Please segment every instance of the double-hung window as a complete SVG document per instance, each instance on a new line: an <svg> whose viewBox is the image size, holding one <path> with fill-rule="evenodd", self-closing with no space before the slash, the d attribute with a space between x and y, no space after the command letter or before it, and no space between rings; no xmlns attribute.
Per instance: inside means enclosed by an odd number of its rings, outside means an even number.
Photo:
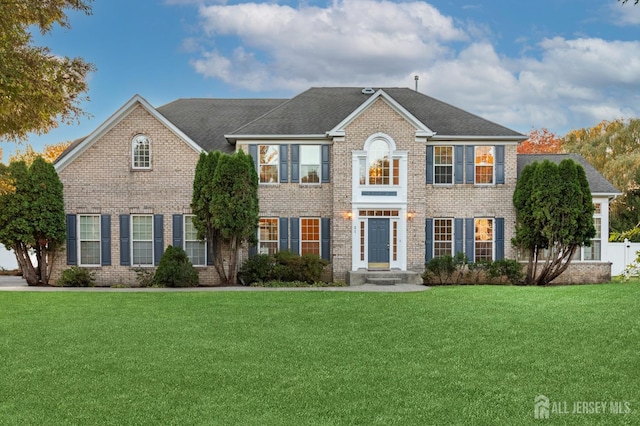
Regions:
<svg viewBox="0 0 640 426"><path fill-rule="evenodd" d="M591 241L591 245L588 247L583 247L583 260L588 261L592 261L601 260L602 229L601 212L601 203L594 203L594 224L596 232L595 237Z"/></svg>
<svg viewBox="0 0 640 426"><path fill-rule="evenodd" d="M137 266L150 266L154 264L153 253L153 215L131 215L132 225L132 265Z"/></svg>
<svg viewBox="0 0 640 426"><path fill-rule="evenodd" d="M273 255L278 251L278 237L279 233L278 224L278 218L260 218L259 224L258 247L258 253L262 254Z"/></svg>
<svg viewBox="0 0 640 426"><path fill-rule="evenodd" d="M132 143L132 169L151 169L151 144L149 139L146 135L142 134L138 134L133 138Z"/></svg>
<svg viewBox="0 0 640 426"><path fill-rule="evenodd" d="M259 158L258 162L260 183L278 183L279 181L278 175L279 159L279 149L278 145L259 145Z"/></svg>
<svg viewBox="0 0 640 426"><path fill-rule="evenodd" d="M475 262L484 261L492 261L494 254L494 220L490 218L475 218L475 245L474 249L475 257Z"/></svg>
<svg viewBox="0 0 640 426"><path fill-rule="evenodd" d="M454 166L453 159L453 146L434 146L434 184L453 184L453 170Z"/></svg>
<svg viewBox="0 0 640 426"><path fill-rule="evenodd" d="M302 145L300 148L300 183L320 183L321 179L320 175L321 171L320 165L321 161L320 146L314 145Z"/></svg>
<svg viewBox="0 0 640 426"><path fill-rule="evenodd" d="M494 162L495 154L493 146L475 146L475 183L482 185L489 185L494 183Z"/></svg>
<svg viewBox="0 0 640 426"><path fill-rule="evenodd" d="M434 257L440 257L446 255L452 255L453 251L453 219L447 218L442 219L434 219L433 222L434 229L433 236L434 247L433 254Z"/></svg>
<svg viewBox="0 0 640 426"><path fill-rule="evenodd" d="M303 255L309 253L317 254L319 257L321 253L320 246L321 241L320 226L320 218L300 218L301 234L301 254Z"/></svg>
<svg viewBox="0 0 640 426"><path fill-rule="evenodd" d="M81 266L97 266L101 264L101 240L100 217L99 215L79 215L79 244L80 254L79 258Z"/></svg>
<svg viewBox="0 0 640 426"><path fill-rule="evenodd" d="M184 215L184 238L185 252L194 266L206 266L206 242L198 239L198 232L193 222L195 215Z"/></svg>

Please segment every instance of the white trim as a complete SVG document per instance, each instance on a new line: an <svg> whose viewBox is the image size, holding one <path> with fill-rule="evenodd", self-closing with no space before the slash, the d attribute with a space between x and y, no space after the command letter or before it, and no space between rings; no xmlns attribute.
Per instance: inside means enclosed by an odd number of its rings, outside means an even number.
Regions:
<svg viewBox="0 0 640 426"><path fill-rule="evenodd" d="M336 126L327 132L327 135L332 137L339 136L345 136L345 128L376 101L381 98L393 109L401 115L416 128L416 137L431 137L435 135L435 132L430 129L390 96L380 88L376 93L372 95L363 103Z"/></svg>
<svg viewBox="0 0 640 426"><path fill-rule="evenodd" d="M182 214L183 221L182 230L183 251L184 249L186 254L187 242L199 242L204 243L204 263L200 264L193 263L193 260L190 258L188 252L187 255L192 263L194 267L205 267L207 263L207 246L206 241L198 240L187 240L186 235L187 218L192 218L196 216L195 214Z"/></svg>
<svg viewBox="0 0 640 426"><path fill-rule="evenodd" d="M131 170L152 170L152 142L148 135L144 133L138 133L132 137L131 142ZM136 146L135 147L136 142L139 137L143 137L146 139L148 146L148 153L149 157L148 162L149 166L137 167L135 166L136 158L135 150Z"/></svg>
<svg viewBox="0 0 640 426"><path fill-rule="evenodd" d="M87 267L98 267L102 265L102 223L100 214L85 214L81 213L77 215L77 222L76 226L77 238L77 260L78 266ZM80 233L81 225L80 217L98 217L98 238L99 258L99 262L95 264L86 264L82 263L82 255L81 244L83 241L92 242L96 242L96 240L83 240L81 237L81 231Z"/></svg>
<svg viewBox="0 0 640 426"><path fill-rule="evenodd" d="M527 136L486 136L464 135L434 135L428 140L436 142L445 141L458 141L463 142L460 144L464 144L464 141L468 141L468 144L475 144L479 141L488 142L494 141L499 142L503 142L505 145L508 142L521 142L527 139Z"/></svg>
<svg viewBox="0 0 640 426"><path fill-rule="evenodd" d="M85 151L104 136L108 132L128 116L133 111L140 106L161 123L196 152L200 153L206 151L202 148L155 109L151 104L138 94L136 94L82 141L62 158L59 162L56 162L54 166L57 172L60 172L79 157Z"/></svg>
<svg viewBox="0 0 640 426"><path fill-rule="evenodd" d="M131 214L130 227L130 253L131 257L130 262L132 267L140 266L141 267L151 267L155 265L154 258L154 244L155 246L154 235L155 230L154 227L154 214ZM134 240L133 235L134 237L134 217L151 217L151 240L150 238L151 246L151 263L147 264L134 263L134 241L142 242L146 242L150 240Z"/></svg>
<svg viewBox="0 0 640 426"><path fill-rule="evenodd" d="M227 140L234 141L240 141L243 143L254 141L265 140L291 140L293 144L297 140L312 140L314 139L326 141L328 139L326 134L301 134L297 135L279 134L270 135L256 134L249 134L243 135L225 134L224 136Z"/></svg>

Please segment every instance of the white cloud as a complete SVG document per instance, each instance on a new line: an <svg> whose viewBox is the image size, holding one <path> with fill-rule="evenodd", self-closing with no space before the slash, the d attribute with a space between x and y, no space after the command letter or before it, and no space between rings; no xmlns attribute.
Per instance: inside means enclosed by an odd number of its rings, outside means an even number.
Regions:
<svg viewBox="0 0 640 426"><path fill-rule="evenodd" d="M626 4L622 4L620 1L610 5L611 14L613 23L620 26L629 26L640 25L640 6L634 6L634 0L629 0Z"/></svg>
<svg viewBox="0 0 640 426"><path fill-rule="evenodd" d="M312 86L348 85L381 87L386 86L414 87L414 75L420 75L419 90L522 132L535 128L546 127L560 133L579 127L591 126L602 120L640 115L640 103L636 94L640 92L640 42L611 41L589 37L569 39L559 37L544 39L536 45L529 39L529 48L519 57L509 57L499 53L486 37L492 30L483 23L461 22L442 14L429 3L414 1L396 3L383 0L335 0L324 7L302 4L295 7L270 3L248 3L200 6L201 29L216 50L201 50L201 55L190 63L203 76L218 79L234 87L254 91L287 91L293 94ZM187 45L194 46L192 39Z"/></svg>

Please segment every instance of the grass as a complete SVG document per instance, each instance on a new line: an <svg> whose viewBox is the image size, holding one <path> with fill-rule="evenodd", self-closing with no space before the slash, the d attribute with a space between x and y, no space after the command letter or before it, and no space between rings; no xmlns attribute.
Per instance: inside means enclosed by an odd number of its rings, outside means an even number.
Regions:
<svg viewBox="0 0 640 426"><path fill-rule="evenodd" d="M202 424L286 425L539 424L640 424L640 283L545 288L496 286L440 287L421 293L283 292L188 292L170 293L0 292L0 425L48 424L177 425ZM549 421L534 420L534 399L539 393L572 406L574 401L626 401L632 410L630 414L551 414Z"/></svg>

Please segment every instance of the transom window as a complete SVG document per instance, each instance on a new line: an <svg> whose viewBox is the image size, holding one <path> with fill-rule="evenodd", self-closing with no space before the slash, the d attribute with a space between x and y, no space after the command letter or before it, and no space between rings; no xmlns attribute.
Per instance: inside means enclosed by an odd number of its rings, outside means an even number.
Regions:
<svg viewBox="0 0 640 426"><path fill-rule="evenodd" d="M194 266L206 266L206 242L198 239L198 232L193 222L195 215L184 215L184 237L185 251Z"/></svg>
<svg viewBox="0 0 640 426"><path fill-rule="evenodd" d="M474 252L475 256L475 262L484 261L489 261L493 260L494 232L494 221L490 218L479 218L475 220L475 248Z"/></svg>
<svg viewBox="0 0 640 426"><path fill-rule="evenodd" d="M260 183L278 183L279 146L275 145L259 145L259 173Z"/></svg>
<svg viewBox="0 0 640 426"><path fill-rule="evenodd" d="M453 249L453 219L446 218L444 219L433 219L434 233L433 231L434 248L433 253L434 257L440 257L446 255L452 255Z"/></svg>
<svg viewBox="0 0 640 426"><path fill-rule="evenodd" d="M453 184L453 146L434 146L434 184Z"/></svg>
<svg viewBox="0 0 640 426"><path fill-rule="evenodd" d="M475 184L494 184L494 146L475 146Z"/></svg>
<svg viewBox="0 0 640 426"><path fill-rule="evenodd" d="M260 218L259 226L258 251L261 254L274 255L278 250L278 234L279 236L278 222L278 218Z"/></svg>
<svg viewBox="0 0 640 426"><path fill-rule="evenodd" d="M148 266L153 265L153 215L134 215L132 218L132 265L137 266Z"/></svg>
<svg viewBox="0 0 640 426"><path fill-rule="evenodd" d="M308 146L302 145L300 148L300 183L320 183L320 165L321 161L320 146Z"/></svg>
<svg viewBox="0 0 640 426"><path fill-rule="evenodd" d="M100 238L100 215L80 215L79 217L80 265L87 266L93 266L100 265L101 261Z"/></svg>
<svg viewBox="0 0 640 426"><path fill-rule="evenodd" d="M132 167L135 169L149 169L151 166L151 150L149 138L143 134L139 134L133 137L132 144Z"/></svg>
<svg viewBox="0 0 640 426"><path fill-rule="evenodd" d="M301 224L301 254L303 255L309 253L320 255L320 218L301 218L300 222Z"/></svg>

